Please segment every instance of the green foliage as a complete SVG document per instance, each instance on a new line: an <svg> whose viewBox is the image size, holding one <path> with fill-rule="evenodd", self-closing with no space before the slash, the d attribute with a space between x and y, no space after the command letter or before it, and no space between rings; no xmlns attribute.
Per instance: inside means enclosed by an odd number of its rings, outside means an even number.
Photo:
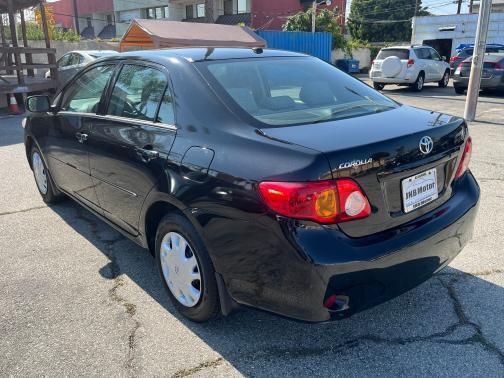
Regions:
<svg viewBox="0 0 504 378"><path fill-rule="evenodd" d="M338 17L337 10L333 11L328 9L323 9L318 11L316 17L316 26L315 28L317 32L328 32L332 34L333 40L333 48L343 48L347 45L338 23ZM311 8L305 12L300 12L287 18L286 22L283 26L283 31L300 31L311 32L312 28L312 10Z"/></svg>
<svg viewBox="0 0 504 378"><path fill-rule="evenodd" d="M52 40L63 41L76 42L81 40L81 37L74 30L70 29L67 31L65 31L61 28L54 28L51 38ZM44 40L44 34L42 29L37 23L33 22L27 22L25 23L27 38L29 40ZM17 31L16 29L18 39L21 40L22 38L22 32L21 25L17 24ZM10 29L6 26L5 33L6 39L11 39Z"/></svg>
<svg viewBox="0 0 504 378"><path fill-rule="evenodd" d="M365 40L372 42L380 42L409 41L411 38L411 19L415 13L415 0L353 0L351 4L350 13L348 19L348 29L353 39ZM430 14L422 6L420 1L418 1L417 15L421 16Z"/></svg>

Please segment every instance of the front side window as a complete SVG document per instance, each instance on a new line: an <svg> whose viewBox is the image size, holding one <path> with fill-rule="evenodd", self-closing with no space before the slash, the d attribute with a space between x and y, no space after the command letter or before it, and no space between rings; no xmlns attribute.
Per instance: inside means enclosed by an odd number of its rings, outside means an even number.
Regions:
<svg viewBox="0 0 504 378"><path fill-rule="evenodd" d="M197 4L197 16L198 18L205 17L205 4Z"/></svg>
<svg viewBox="0 0 504 378"><path fill-rule="evenodd" d="M95 67L81 75L64 93L61 110L72 112L87 113L96 113L102 94L110 78L115 66L113 65L104 65Z"/></svg>
<svg viewBox="0 0 504 378"><path fill-rule="evenodd" d="M261 58L206 62L200 62L196 65L224 98L235 103L248 114L264 124L274 126L321 122L379 112L395 108L397 104L359 81L341 72L333 66L314 58L290 58Z"/></svg>
<svg viewBox="0 0 504 378"><path fill-rule="evenodd" d="M64 55L58 60L57 64L59 68L65 67L69 65L69 62L71 58L72 54L69 53Z"/></svg>
<svg viewBox="0 0 504 378"><path fill-rule="evenodd" d="M108 115L112 115L150 121L155 121L157 109L163 95L167 82L166 76L159 70L152 68L138 65L126 64L122 68L113 90L107 112Z"/></svg>

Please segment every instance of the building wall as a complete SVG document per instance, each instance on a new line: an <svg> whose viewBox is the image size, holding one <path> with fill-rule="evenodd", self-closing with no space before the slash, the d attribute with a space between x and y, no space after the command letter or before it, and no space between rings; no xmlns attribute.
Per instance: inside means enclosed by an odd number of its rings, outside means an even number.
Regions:
<svg viewBox="0 0 504 378"><path fill-rule="evenodd" d="M54 19L56 23L56 25L61 27L68 28L73 28L74 24L73 17L74 12L73 11L72 0L60 0L51 3L47 3L46 6L52 8L53 12Z"/></svg>
<svg viewBox="0 0 504 378"><path fill-rule="evenodd" d="M455 48L462 43L474 43L476 35L476 30L478 14L461 14L459 15L435 16L418 17L412 21L416 23L416 31L412 39L413 44L421 44L424 40L447 39L452 39L452 57L455 53ZM499 43L504 44L504 13L491 13L489 29L487 39L487 43ZM445 28L447 27L454 27L454 31L439 31L439 28Z"/></svg>

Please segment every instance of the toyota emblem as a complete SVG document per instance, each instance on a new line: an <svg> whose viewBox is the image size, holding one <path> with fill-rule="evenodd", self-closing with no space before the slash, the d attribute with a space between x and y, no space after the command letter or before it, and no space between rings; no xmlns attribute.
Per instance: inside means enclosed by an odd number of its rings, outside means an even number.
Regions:
<svg viewBox="0 0 504 378"><path fill-rule="evenodd" d="M421 152L422 153L426 155L430 153L432 151L433 147L433 142L432 138L428 136L423 136L425 137L422 137L419 144L419 148Z"/></svg>

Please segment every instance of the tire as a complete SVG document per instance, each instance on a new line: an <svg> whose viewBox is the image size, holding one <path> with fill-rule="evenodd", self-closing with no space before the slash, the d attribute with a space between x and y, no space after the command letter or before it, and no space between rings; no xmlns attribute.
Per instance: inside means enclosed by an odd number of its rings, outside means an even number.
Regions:
<svg viewBox="0 0 504 378"><path fill-rule="evenodd" d="M373 82L373 85L374 89L379 90L383 90L385 86L385 84L384 84Z"/></svg>
<svg viewBox="0 0 504 378"><path fill-rule="evenodd" d="M466 89L467 88L461 87L459 87L455 86L454 89L457 95L458 94L464 94L464 93Z"/></svg>
<svg viewBox="0 0 504 378"><path fill-rule="evenodd" d="M438 86L441 88L443 88L447 87L449 82L450 76L450 72L447 70L444 74L442 79L438 82Z"/></svg>
<svg viewBox="0 0 504 378"><path fill-rule="evenodd" d="M192 321L202 323L217 317L220 312L220 304L214 267L210 257L202 239L192 224L184 216L177 214L169 214L162 219L158 227L156 235L155 252L156 263L163 285L176 309L184 316ZM186 241L186 247L177 247L183 245ZM193 278L199 274L199 279ZM199 292L199 296L195 293Z"/></svg>
<svg viewBox="0 0 504 378"><path fill-rule="evenodd" d="M418 76L416 80L412 85L412 87L413 91L417 92L421 92L423 88L424 84L424 75L421 71Z"/></svg>
<svg viewBox="0 0 504 378"><path fill-rule="evenodd" d="M42 155L38 148L35 146L31 149L30 158L31 165L35 180L37 188L44 202L48 204L54 203L58 202L64 198L65 196L57 190L51 175L42 157Z"/></svg>

